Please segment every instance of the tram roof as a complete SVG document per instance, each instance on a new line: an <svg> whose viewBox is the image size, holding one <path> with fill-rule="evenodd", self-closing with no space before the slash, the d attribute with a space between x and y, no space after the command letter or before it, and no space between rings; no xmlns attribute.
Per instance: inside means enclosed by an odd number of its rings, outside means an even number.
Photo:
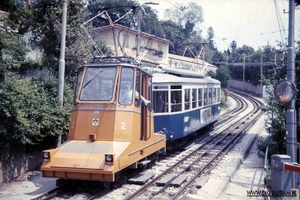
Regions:
<svg viewBox="0 0 300 200"><path fill-rule="evenodd" d="M153 83L158 84L187 84L191 83L196 85L201 84L220 84L220 81L217 80L209 77L203 78L197 78L181 77L170 74L160 73L154 73L153 76Z"/></svg>

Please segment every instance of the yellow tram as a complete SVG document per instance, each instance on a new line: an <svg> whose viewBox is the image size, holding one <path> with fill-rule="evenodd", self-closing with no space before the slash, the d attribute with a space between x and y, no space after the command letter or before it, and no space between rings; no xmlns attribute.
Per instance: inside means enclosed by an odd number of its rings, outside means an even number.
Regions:
<svg viewBox="0 0 300 200"><path fill-rule="evenodd" d="M90 180L108 182L113 182L117 180L116 174L127 168L137 168L148 163L145 159L157 152L165 152L166 148L166 136L161 133L154 133L154 122L152 104L152 76L138 66L131 63L120 57L112 59L97 59L92 62L79 67L76 87L75 100L71 115L68 137L67 141L58 148L43 151L43 162L41 170L43 177L53 177L65 179Z"/></svg>

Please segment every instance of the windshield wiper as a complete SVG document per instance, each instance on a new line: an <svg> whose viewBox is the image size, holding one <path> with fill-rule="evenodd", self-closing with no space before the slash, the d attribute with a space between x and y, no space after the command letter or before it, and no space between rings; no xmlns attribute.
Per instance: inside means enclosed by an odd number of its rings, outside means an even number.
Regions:
<svg viewBox="0 0 300 200"><path fill-rule="evenodd" d="M104 70L100 69L99 72L88 81L84 84L83 88L84 88L96 77Z"/></svg>

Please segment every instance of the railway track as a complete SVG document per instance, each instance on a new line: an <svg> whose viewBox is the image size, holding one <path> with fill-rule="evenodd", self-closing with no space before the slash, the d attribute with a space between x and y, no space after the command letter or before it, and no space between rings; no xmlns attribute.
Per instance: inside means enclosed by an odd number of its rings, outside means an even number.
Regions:
<svg viewBox="0 0 300 200"><path fill-rule="evenodd" d="M132 194L126 197L125 199L138 199L146 196L150 198L160 198L175 199L186 192L187 192L187 188L196 188L195 181L202 175L209 173L223 157L239 140L243 135L256 121L260 117L261 113L258 112L258 107L259 103L253 99L249 99L253 104L254 108L251 112L252 116L247 115L243 117L236 123L220 133L213 136L203 143L195 150L189 153L172 166L158 176L154 178L148 183ZM182 184L176 186L176 181L180 176L182 180L185 180ZM167 180L166 176L172 177L171 179ZM170 176L170 174L175 174L175 176ZM160 181L164 179L168 181ZM163 186L158 186L163 184Z"/></svg>
<svg viewBox="0 0 300 200"><path fill-rule="evenodd" d="M259 107L263 104L255 98L247 97L249 102L246 102L240 95L232 94L232 96L236 102L236 107L229 112L223 114L221 119L216 124L214 131L203 136L187 148L182 152L178 152L170 156L174 161L171 162L168 158L160 161L156 166L169 166L162 171L154 167L145 171L145 173L152 173L155 171L155 176L142 186L133 184L125 184L120 188L121 192L117 193L116 199L139 199L144 197L153 198L159 198L163 197L169 199L175 199L188 193L192 193L192 189L197 188L197 180L211 171L228 151L241 139L243 135L261 115ZM109 193L108 190L99 189L94 195L88 195L86 199L114 198L114 194L118 189ZM249 109L247 105L250 101L252 105L252 109L246 114L242 115L247 109ZM43 197L34 199L52 199L50 198ZM227 123L230 119L231 123ZM61 197L64 195L58 195Z"/></svg>

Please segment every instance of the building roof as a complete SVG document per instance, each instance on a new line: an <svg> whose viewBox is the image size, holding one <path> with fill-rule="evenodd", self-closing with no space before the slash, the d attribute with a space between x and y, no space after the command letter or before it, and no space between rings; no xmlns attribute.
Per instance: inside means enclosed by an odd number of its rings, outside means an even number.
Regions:
<svg viewBox="0 0 300 200"><path fill-rule="evenodd" d="M129 57L136 58L136 52L135 50L131 50L131 49L123 47L123 53L122 52L120 48L118 46L117 51L118 49L118 54L123 54L125 55ZM155 65L159 65L160 64L146 57L143 57L142 61L145 62L150 63ZM114 46L110 45L106 45L109 47L113 50L114 50Z"/></svg>
<svg viewBox="0 0 300 200"><path fill-rule="evenodd" d="M164 38L161 38L151 34L143 32L141 32L141 36L148 37L146 38L151 38L156 40L170 44L173 43L169 40ZM114 24L113 26L116 28L123 29L125 29L133 33L135 33L138 31L131 28L118 24ZM93 29L94 30L108 30L112 29L112 25L108 25L109 26L105 26Z"/></svg>
<svg viewBox="0 0 300 200"><path fill-rule="evenodd" d="M193 58L177 55L168 53L170 54L168 54L170 60L171 59L175 59L175 60L187 62L195 64L201 64L202 66L203 61L204 60L202 60L198 58ZM205 65L213 68L217 68L217 67L209 63L204 61L204 66Z"/></svg>

